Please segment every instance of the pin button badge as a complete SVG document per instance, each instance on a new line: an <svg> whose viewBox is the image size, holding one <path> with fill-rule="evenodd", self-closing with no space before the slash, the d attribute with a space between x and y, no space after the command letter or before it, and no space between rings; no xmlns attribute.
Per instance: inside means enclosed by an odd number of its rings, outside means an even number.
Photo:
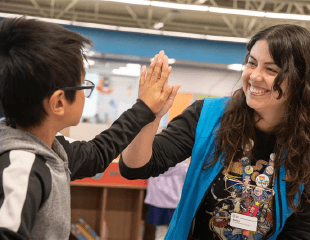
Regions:
<svg viewBox="0 0 310 240"><path fill-rule="evenodd" d="M248 157L243 157L241 160L242 167L243 166L245 166L249 165L250 162Z"/></svg>
<svg viewBox="0 0 310 240"><path fill-rule="evenodd" d="M274 172L274 167L273 166L269 166L266 168L266 172L268 175L272 175Z"/></svg>
<svg viewBox="0 0 310 240"><path fill-rule="evenodd" d="M245 173L249 175L253 173L253 167L251 166L246 166L244 172L245 170Z"/></svg>
<svg viewBox="0 0 310 240"><path fill-rule="evenodd" d="M258 197L262 195L263 191L264 190L260 187L255 187L254 192L254 194Z"/></svg>
<svg viewBox="0 0 310 240"><path fill-rule="evenodd" d="M271 153L270 156L270 160L274 161L275 159L275 155L276 157L275 153Z"/></svg>
<svg viewBox="0 0 310 240"><path fill-rule="evenodd" d="M268 176L264 174L261 174L257 176L256 179L256 185L260 187L266 188L269 184L269 178Z"/></svg>

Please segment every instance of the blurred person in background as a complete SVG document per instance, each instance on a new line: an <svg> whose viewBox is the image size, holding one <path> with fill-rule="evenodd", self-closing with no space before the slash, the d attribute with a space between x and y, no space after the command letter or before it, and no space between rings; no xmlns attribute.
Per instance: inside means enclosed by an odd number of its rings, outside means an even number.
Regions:
<svg viewBox="0 0 310 240"><path fill-rule="evenodd" d="M155 235L155 240L163 240L165 236L172 217L175 210L179 202L188 166L186 160L169 169L166 173L161 174L157 177L152 177L148 179L147 194L145 199L145 203L149 204L149 208L147 218L147 223L153 224L156 226Z"/></svg>

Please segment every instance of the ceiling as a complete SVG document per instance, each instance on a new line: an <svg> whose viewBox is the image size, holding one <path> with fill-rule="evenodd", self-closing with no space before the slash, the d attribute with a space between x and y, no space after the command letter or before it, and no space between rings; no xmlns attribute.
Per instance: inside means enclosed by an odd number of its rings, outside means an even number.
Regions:
<svg viewBox="0 0 310 240"><path fill-rule="evenodd" d="M135 28L150 29L154 29L154 24L161 22L165 25L159 30L189 33L244 38L248 38L257 31L266 27L279 23L293 23L298 24L310 29L310 22L304 21L277 19L262 17L255 17L199 11L193 11L186 9L182 10L178 9L122 3L118 2L99 0L0 0L0 12L26 15L47 18L60 19L79 22L95 23ZM247 10L304 15L310 14L310 1L256 0L169 0L164 1L157 0L157 2L164 2L202 6Z"/></svg>

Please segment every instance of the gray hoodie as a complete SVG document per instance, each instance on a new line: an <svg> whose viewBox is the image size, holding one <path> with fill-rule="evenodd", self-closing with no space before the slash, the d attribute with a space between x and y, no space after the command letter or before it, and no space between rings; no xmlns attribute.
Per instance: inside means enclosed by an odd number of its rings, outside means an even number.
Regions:
<svg viewBox="0 0 310 240"><path fill-rule="evenodd" d="M0 167L0 175L3 180L2 185L5 194L3 203L0 207L0 226L4 225L9 228L16 228L17 221L23 221L23 215L28 218L35 209L25 209L24 204L28 202L27 197L32 198L28 201L40 202L46 198L45 204L40 204L34 220L29 218L29 222L24 224L34 223L31 233L23 233L22 235L30 235L30 239L46 240L53 240L68 239L70 231L70 179L67 155L63 147L55 137L51 150L51 148L35 136L29 133L6 126L4 121L0 121L0 162L6 162L8 161L12 163L6 168ZM12 169L12 173L29 175L28 180L27 193L24 189L20 189L25 185L20 186L20 182L17 182L17 189L4 189L11 187L5 184L5 179L14 180L23 179L23 177L13 176L6 176L4 169L8 170L11 165L13 169L18 163L20 166L20 173L16 170ZM13 199L8 195L13 193L14 190L24 193L17 196L26 199L18 202L22 204L17 206L5 202ZM17 209L22 209L21 217L16 214L11 214L8 216L4 214ZM35 195L40 192L38 186L38 180L44 190L42 193L43 197ZM23 228L22 224L17 231L23 232L28 230ZM15 159L22 156L23 160ZM13 208L15 209L4 209L4 207ZM39 172L40 168L45 171ZM26 172L27 168L32 168Z"/></svg>
<svg viewBox="0 0 310 240"><path fill-rule="evenodd" d="M4 121L0 121L0 240L14 239L64 240L69 238L70 230L70 181L93 176L104 171L115 158L121 153L140 131L143 127L155 119L154 113L139 99L133 107L125 112L114 122L110 128L102 132L89 142L81 141L69 141L63 136L56 136L51 148L32 134L6 126Z"/></svg>

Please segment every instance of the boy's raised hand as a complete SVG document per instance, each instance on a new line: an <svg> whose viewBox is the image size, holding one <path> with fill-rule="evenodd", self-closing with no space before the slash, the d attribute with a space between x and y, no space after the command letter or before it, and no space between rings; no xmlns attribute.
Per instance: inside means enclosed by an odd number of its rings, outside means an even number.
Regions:
<svg viewBox="0 0 310 240"><path fill-rule="evenodd" d="M161 111L172 92L174 86L170 86L166 83L171 72L172 68L168 67L168 63L167 58L162 50L158 55L155 56L154 60L151 64L149 68L148 73L146 73L146 68L144 65L142 71L140 78L139 93L139 97L152 111L155 115Z"/></svg>

